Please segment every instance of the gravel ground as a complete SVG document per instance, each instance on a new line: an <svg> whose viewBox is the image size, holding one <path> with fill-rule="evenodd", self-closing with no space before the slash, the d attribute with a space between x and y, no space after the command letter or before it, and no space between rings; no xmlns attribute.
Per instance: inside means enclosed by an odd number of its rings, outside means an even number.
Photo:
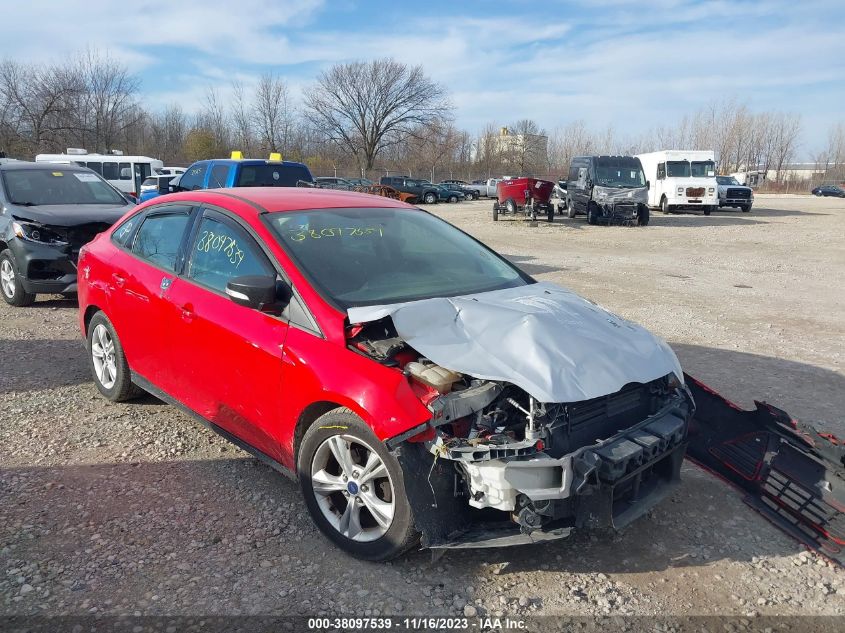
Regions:
<svg viewBox="0 0 845 633"><path fill-rule="evenodd" d="M0 309L0 615L169 614L509 615L692 614L776 615L845 614L845 572L810 553L748 509L734 490L692 466L684 466L683 484L671 498L620 534L578 535L546 546L450 553L434 563L429 552L415 552L384 566L354 561L329 545L310 523L296 485L152 397L128 404L110 404L99 396L90 379L77 329L75 303L48 297L25 309ZM842 435L845 404L843 294L845 271L845 200L759 197L752 214L724 210L711 216L657 214L648 228L591 227L581 218L531 226L522 221L492 222L489 201L436 206L431 209L500 251L537 278L558 282L655 331L673 345L687 370L743 405L762 398Z"/></svg>

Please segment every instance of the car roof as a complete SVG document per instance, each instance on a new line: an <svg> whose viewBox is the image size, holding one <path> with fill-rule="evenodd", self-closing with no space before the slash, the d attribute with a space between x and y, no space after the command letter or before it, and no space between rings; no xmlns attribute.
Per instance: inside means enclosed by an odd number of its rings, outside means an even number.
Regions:
<svg viewBox="0 0 845 633"><path fill-rule="evenodd" d="M273 161L265 159L239 159L224 158L220 159L208 159L197 161L193 164L203 164L212 162L216 164L249 165L275 165L288 166L307 167L304 163L292 161Z"/></svg>
<svg viewBox="0 0 845 633"><path fill-rule="evenodd" d="M400 201L381 196L340 190L304 187L241 187L191 191L165 195L150 200L151 205L166 202L183 200L213 204L225 205L235 200L247 203L255 213L295 211L329 208L385 208L416 209L416 207Z"/></svg>
<svg viewBox="0 0 845 633"><path fill-rule="evenodd" d="M13 163L4 163L0 164L0 170L8 171L25 170L55 171L59 170L64 171L81 171L90 172L89 168L73 164L42 162L17 161Z"/></svg>

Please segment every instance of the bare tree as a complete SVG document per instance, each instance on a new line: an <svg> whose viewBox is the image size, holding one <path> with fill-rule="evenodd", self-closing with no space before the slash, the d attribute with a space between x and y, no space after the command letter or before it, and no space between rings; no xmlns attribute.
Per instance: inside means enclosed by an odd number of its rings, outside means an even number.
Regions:
<svg viewBox="0 0 845 633"><path fill-rule="evenodd" d="M336 65L320 74L315 85L305 92L305 116L332 141L356 158L362 169L371 170L376 159L384 149L400 143L417 129L449 114L450 110L443 87L426 76L421 66L411 67L391 59L380 59L369 62L356 62Z"/></svg>
<svg viewBox="0 0 845 633"><path fill-rule="evenodd" d="M254 140L253 123L250 108L245 95L243 83L237 80L232 82L232 88L233 94L230 109L230 115L233 127L234 145L246 153L247 156L252 156L254 147Z"/></svg>
<svg viewBox="0 0 845 633"><path fill-rule="evenodd" d="M546 166L548 161L547 154L548 137L535 121L528 119L523 119L516 122L507 128L503 129L498 141L506 162L515 175L525 175L534 174L538 168Z"/></svg>
<svg viewBox="0 0 845 633"><path fill-rule="evenodd" d="M287 152L292 119L292 110L290 105L289 91L284 81L278 76L271 74L266 74L261 77L256 90L255 102L253 106L253 122L260 141L264 149L273 152Z"/></svg>

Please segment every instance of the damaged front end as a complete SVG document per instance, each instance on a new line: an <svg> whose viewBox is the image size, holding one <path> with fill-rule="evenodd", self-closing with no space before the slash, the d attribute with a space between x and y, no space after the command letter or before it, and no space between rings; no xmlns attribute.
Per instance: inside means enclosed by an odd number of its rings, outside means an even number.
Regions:
<svg viewBox="0 0 845 633"><path fill-rule="evenodd" d="M612 394L571 402L542 402L512 382L479 378L443 368L410 347L396 332L390 316L350 328L349 347L404 372L417 395L431 413L431 420L386 441L403 469L405 488L425 548L485 547L522 544L568 536L574 528L621 528L643 514L667 495L679 481L680 468L685 453L688 424L695 407L686 388L673 372L645 383L631 382Z"/></svg>

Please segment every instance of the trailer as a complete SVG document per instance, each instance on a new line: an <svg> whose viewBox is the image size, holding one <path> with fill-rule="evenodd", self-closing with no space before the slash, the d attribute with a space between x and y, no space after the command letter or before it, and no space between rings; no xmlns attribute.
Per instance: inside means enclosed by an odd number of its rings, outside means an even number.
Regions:
<svg viewBox="0 0 845 633"><path fill-rule="evenodd" d="M498 181L497 186L497 199L493 204L493 220L498 221L499 213L514 215L518 213L525 213L532 221L537 219L537 215L546 215L548 222L553 222L555 210L554 205L549 201L556 183L529 177L521 177Z"/></svg>

